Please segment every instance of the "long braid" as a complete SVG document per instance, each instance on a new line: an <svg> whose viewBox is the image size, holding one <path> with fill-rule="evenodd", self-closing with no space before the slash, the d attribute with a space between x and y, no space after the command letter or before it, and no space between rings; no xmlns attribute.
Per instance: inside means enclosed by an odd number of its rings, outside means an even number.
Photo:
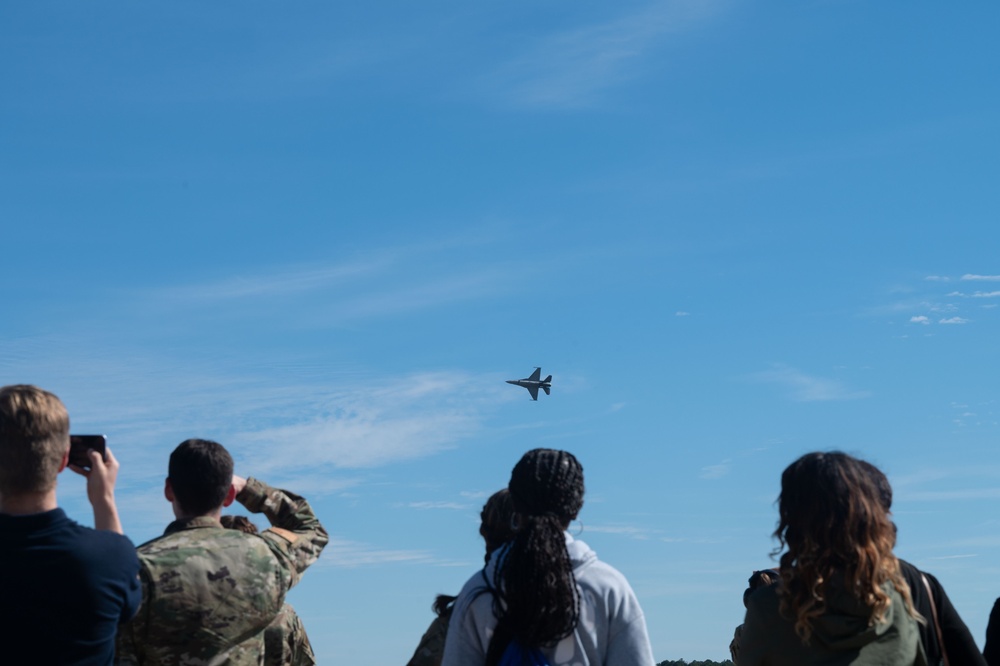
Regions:
<svg viewBox="0 0 1000 666"><path fill-rule="evenodd" d="M584 490L583 470L576 458L568 452L548 449L535 449L525 454L513 470L509 486L513 507L520 521L518 530L510 544L501 554L494 572L494 587L498 592L493 602L498 624L487 652L486 666L495 666L511 640L516 639L525 649L552 645L573 632L580 618L580 597L563 532L582 507Z"/></svg>

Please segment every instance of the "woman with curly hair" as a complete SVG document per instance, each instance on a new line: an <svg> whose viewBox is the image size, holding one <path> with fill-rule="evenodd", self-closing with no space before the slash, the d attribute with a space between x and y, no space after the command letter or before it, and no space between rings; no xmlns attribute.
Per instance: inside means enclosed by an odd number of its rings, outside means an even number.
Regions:
<svg viewBox="0 0 1000 666"><path fill-rule="evenodd" d="M587 545L567 534L566 529L582 508L584 491L583 470L576 458L569 452L538 448L525 454L512 471L509 488L518 530L512 540L493 554L485 569L471 578L460 593L451 620L442 666L497 666L501 664L567 666L654 666L654 661L648 639L643 613L626 579L616 570L600 561Z"/></svg>
<svg viewBox="0 0 1000 666"><path fill-rule="evenodd" d="M805 666L816 663L826 666L927 666L923 650L919 644L918 621L923 621L913 608L909 590L892 550L896 534L869 473L858 460L842 452L818 453L805 454L782 473L778 526L774 534L785 551L780 557L780 583L759 589L749 598L743 631L739 666Z"/></svg>

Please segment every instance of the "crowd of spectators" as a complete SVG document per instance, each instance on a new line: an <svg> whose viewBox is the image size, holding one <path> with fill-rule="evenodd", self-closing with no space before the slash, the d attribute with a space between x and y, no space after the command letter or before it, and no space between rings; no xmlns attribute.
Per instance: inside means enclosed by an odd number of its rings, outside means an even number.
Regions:
<svg viewBox="0 0 1000 666"><path fill-rule="evenodd" d="M284 598L325 547L329 537L306 500L293 493L235 474L232 456L220 443L204 439L185 439L170 453L163 493L175 517L160 536L136 548L123 533L114 493L120 465L109 448L70 462L69 414L57 396L32 385L0 387L0 640L28 663L47 665L312 665L317 661L300 618ZM992 613L982 653L938 580L895 555L896 527L891 518L892 488L883 472L867 461L835 451L806 453L783 470L778 505L778 567L753 572L743 599L747 611L729 646L735 666L1000 666L1000 599ZM583 507L585 488L582 464L568 451L541 448L529 451L513 466L508 486L492 495L482 510L480 532L485 542L485 563L455 596L439 595L434 604L435 617L407 666L655 666L643 611L627 579L567 529ZM56 477L67 468L85 478L95 528L78 525L58 506ZM246 516L221 515L235 501L251 514L263 514L270 526L261 532Z"/></svg>

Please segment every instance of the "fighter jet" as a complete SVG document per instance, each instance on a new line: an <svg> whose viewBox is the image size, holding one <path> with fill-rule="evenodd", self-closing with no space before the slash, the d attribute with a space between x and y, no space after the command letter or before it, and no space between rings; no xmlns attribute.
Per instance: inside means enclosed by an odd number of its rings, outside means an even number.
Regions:
<svg viewBox="0 0 1000 666"><path fill-rule="evenodd" d="M508 383L526 388L530 393L532 400L537 400L538 396L538 389L540 388L545 391L546 396L550 394L552 375L548 375L544 380L540 379L541 368L536 367L530 377L518 380L506 380Z"/></svg>

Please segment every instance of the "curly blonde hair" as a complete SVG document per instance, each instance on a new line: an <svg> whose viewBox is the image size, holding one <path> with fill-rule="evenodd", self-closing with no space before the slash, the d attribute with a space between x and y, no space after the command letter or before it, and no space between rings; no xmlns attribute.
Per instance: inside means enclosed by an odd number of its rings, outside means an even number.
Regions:
<svg viewBox="0 0 1000 666"><path fill-rule="evenodd" d="M872 476L861 460L837 451L827 453L817 452L804 455L787 467L782 474L779 507L780 520L774 535L780 544L775 554L788 547L780 559L781 586L779 592L781 613L794 621L795 632L806 645L810 641L814 620L824 613L829 592L834 589L845 588L870 610L870 626L883 621L892 599L883 587L889 581L903 598L908 613L916 618L909 591L892 550L895 542L895 531Z"/></svg>

